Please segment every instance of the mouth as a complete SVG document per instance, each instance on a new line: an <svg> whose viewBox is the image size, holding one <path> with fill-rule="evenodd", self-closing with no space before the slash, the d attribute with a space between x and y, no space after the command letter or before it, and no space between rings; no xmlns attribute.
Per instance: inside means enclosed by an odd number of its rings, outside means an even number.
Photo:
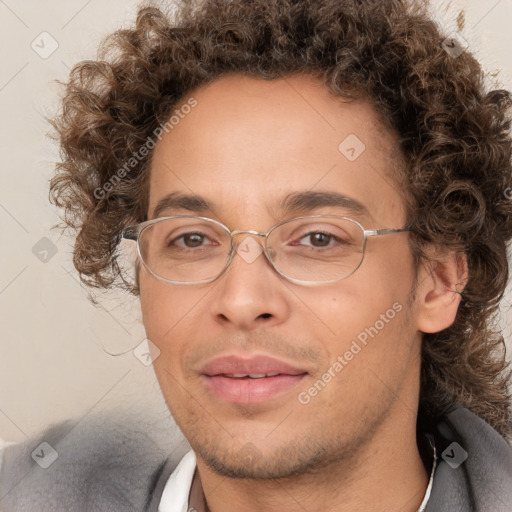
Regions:
<svg viewBox="0 0 512 512"><path fill-rule="evenodd" d="M256 356L245 358L233 355L215 359L206 365L202 370L202 378L209 391L222 400L236 404L244 405L259 404L281 396L289 392L298 385L308 373L305 369L299 368L279 360L266 356Z"/></svg>
<svg viewBox="0 0 512 512"><path fill-rule="evenodd" d="M223 374L223 376L230 378L245 378L258 379L263 378L274 377L280 375L279 373L274 373L264 374L266 373L258 374L247 374L241 373L239 374Z"/></svg>

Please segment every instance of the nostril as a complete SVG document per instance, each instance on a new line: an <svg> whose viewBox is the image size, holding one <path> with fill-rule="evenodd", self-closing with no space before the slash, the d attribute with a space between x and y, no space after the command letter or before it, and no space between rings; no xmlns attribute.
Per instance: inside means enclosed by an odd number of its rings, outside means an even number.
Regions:
<svg viewBox="0 0 512 512"><path fill-rule="evenodd" d="M268 318L272 316L270 313L265 313L258 316L265 318Z"/></svg>

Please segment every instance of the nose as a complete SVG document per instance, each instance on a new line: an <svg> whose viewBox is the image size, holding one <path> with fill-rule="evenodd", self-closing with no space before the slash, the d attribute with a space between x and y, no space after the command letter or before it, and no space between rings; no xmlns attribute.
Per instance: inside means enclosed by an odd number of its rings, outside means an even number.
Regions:
<svg viewBox="0 0 512 512"><path fill-rule="evenodd" d="M269 326L276 325L285 321L290 314L287 296L287 288L284 283L284 279L276 273L263 253L263 239L246 234L235 241L233 258L228 268L219 278L214 290L211 294L211 313L216 321L224 325L231 325L239 329L250 330L264 325Z"/></svg>

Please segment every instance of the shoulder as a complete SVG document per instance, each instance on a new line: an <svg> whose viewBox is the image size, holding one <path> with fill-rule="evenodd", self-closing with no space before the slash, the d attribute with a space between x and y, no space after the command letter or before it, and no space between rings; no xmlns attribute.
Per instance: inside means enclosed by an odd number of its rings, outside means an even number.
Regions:
<svg viewBox="0 0 512 512"><path fill-rule="evenodd" d="M439 512L458 510L509 512L512 501L512 447L501 435L482 419L464 407L458 407L445 416L438 426L437 446L439 462L435 475L431 498L427 510Z"/></svg>
<svg viewBox="0 0 512 512"><path fill-rule="evenodd" d="M189 447L176 426L168 421L166 430L155 422L147 423L141 418L128 416L118 417L102 415L76 422L68 421L51 427L35 438L5 448L0 476L0 509L9 512L37 510L43 512L73 511L77 510L101 512L114 510L137 511L147 510L153 494L160 487L160 481L168 476Z"/></svg>

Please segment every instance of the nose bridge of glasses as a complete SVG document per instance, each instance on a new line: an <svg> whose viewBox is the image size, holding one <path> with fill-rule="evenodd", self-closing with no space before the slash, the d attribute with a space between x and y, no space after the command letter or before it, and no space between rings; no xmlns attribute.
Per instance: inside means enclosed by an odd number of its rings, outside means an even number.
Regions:
<svg viewBox="0 0 512 512"><path fill-rule="evenodd" d="M275 255L275 250L271 248L267 247L267 241L268 233L261 232L254 230L234 230L230 232L231 237L231 241L234 242L234 238L236 235L245 234L261 237L265 238L264 239L262 245L257 242L260 246L260 252L263 252L268 260L272 263L272 260ZM232 243L232 248L238 252L241 245L244 242L245 238L244 238L236 243ZM254 252L255 248L253 246L252 252L254 257L258 253ZM245 250L243 252L248 252L251 248L246 246ZM243 255L242 258L247 260ZM238 254L242 255L241 253ZM251 260L252 263L252 257Z"/></svg>
<svg viewBox="0 0 512 512"><path fill-rule="evenodd" d="M265 233L254 230L234 230L230 232L231 239L234 240L234 237L241 234L247 234L266 238L267 234Z"/></svg>
<svg viewBox="0 0 512 512"><path fill-rule="evenodd" d="M266 236L266 233L261 232L254 230L235 230L231 231L231 236L235 236L235 235L247 233L250 234L257 236Z"/></svg>

